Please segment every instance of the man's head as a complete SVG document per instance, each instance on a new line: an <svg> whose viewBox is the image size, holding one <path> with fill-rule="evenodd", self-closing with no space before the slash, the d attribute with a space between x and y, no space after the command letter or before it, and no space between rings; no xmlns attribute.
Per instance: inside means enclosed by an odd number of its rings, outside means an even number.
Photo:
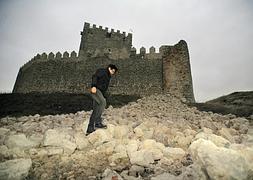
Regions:
<svg viewBox="0 0 253 180"><path fill-rule="evenodd" d="M108 69L111 75L114 75L118 70L118 69L115 65L111 64L109 64L108 67Z"/></svg>

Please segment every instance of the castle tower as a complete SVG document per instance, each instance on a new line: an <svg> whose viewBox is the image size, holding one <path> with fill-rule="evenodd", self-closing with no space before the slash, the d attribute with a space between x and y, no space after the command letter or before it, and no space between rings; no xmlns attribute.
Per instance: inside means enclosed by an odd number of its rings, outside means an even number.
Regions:
<svg viewBox="0 0 253 180"><path fill-rule="evenodd" d="M132 45L132 34L129 33L127 36L125 32L121 33L118 29L115 33L114 29L108 30L108 28L103 29L102 26L97 27L94 24L91 28L89 23L85 22L83 30L81 33L81 39L79 51L79 55L90 57L101 57L105 56L111 59L122 59L129 58Z"/></svg>
<svg viewBox="0 0 253 180"><path fill-rule="evenodd" d="M163 85L164 90L176 96L181 98L183 97L185 98L187 102L195 102L195 98L194 97L192 80L189 54L187 44L183 39L179 43L173 46L162 46L160 49L163 55L162 62L163 60Z"/></svg>

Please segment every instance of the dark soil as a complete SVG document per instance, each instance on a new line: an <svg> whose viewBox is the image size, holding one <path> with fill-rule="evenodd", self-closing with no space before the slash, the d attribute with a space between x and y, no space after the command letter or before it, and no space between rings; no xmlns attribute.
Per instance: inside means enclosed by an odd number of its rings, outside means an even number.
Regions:
<svg viewBox="0 0 253 180"><path fill-rule="evenodd" d="M52 93L48 94L42 93L28 93L24 94L18 93L7 93L5 94L0 94L0 118L7 116L13 116L17 117L21 116L38 114L43 115L50 115L61 114L74 113L78 111L83 111L81 110L87 111L92 109L92 100L89 94L82 94L60 93ZM117 95L112 95L107 98L107 106L111 105L114 107L120 107L130 102L135 101L140 98L139 96Z"/></svg>

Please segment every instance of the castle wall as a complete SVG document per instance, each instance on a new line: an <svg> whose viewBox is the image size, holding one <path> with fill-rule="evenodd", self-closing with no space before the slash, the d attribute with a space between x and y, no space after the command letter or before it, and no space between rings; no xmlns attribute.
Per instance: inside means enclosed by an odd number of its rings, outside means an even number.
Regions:
<svg viewBox="0 0 253 180"><path fill-rule="evenodd" d="M19 72L13 92L22 92L26 93L35 91L36 92L59 92L82 93L87 92L87 90L90 86L92 74L96 71L97 68L104 67L111 63L116 64L119 69L118 73L112 79L109 90L113 94L138 94L143 95L162 92L162 60L149 60L136 57L134 58L122 60L114 60L107 58L101 58L101 57L86 59L77 59L67 58L44 60L36 56L33 62L22 67Z"/></svg>

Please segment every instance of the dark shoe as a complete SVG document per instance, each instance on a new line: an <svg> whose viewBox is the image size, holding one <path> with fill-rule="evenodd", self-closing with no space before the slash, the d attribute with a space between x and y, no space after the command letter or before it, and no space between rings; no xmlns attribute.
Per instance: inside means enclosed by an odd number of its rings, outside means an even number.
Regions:
<svg viewBox="0 0 253 180"><path fill-rule="evenodd" d="M86 132L86 136L87 136L96 130L93 128L89 128L89 126Z"/></svg>
<svg viewBox="0 0 253 180"><path fill-rule="evenodd" d="M96 123L95 128L107 128L107 125L100 123L101 124L97 124Z"/></svg>

